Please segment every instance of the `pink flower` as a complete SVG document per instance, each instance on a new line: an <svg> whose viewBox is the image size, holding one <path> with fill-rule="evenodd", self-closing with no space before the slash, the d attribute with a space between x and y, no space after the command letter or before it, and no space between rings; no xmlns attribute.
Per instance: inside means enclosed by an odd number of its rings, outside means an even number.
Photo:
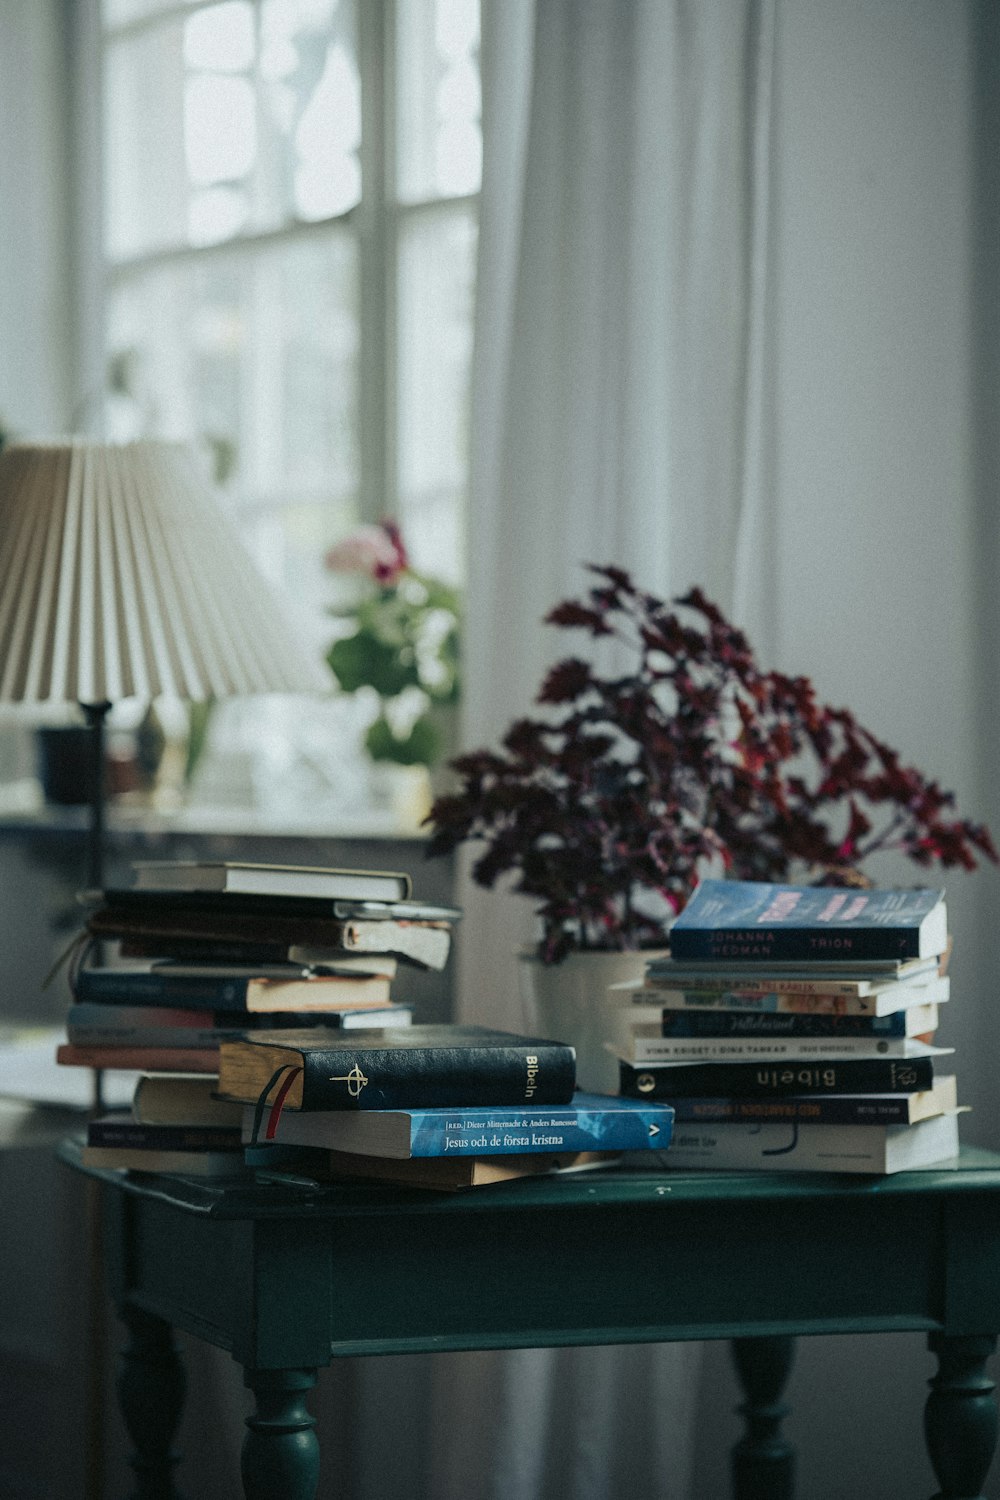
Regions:
<svg viewBox="0 0 1000 1500"><path fill-rule="evenodd" d="M393 585L410 564L397 524L389 519L376 525L362 525L330 549L325 556L325 566L332 571L343 573L361 573L384 585Z"/></svg>

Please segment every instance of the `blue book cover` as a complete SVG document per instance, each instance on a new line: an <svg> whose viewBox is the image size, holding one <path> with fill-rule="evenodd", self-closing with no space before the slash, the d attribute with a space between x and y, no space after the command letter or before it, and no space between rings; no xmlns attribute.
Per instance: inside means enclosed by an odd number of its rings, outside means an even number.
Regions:
<svg viewBox="0 0 1000 1500"><path fill-rule="evenodd" d="M305 1146L396 1158L511 1155L538 1152L618 1152L662 1149L669 1144L675 1112L671 1106L614 1096L576 1092L570 1105L539 1107L512 1106L436 1108L348 1112L281 1113L270 1139L275 1144ZM245 1111L244 1141L253 1141L256 1111ZM267 1122L258 1122L257 1144L265 1141Z"/></svg>
<svg viewBox="0 0 1000 1500"><path fill-rule="evenodd" d="M686 960L758 962L804 960L819 964L863 960L924 958L942 953L947 945L947 919L942 888L869 889L784 885L776 883L703 880L671 927L669 939L672 958Z"/></svg>

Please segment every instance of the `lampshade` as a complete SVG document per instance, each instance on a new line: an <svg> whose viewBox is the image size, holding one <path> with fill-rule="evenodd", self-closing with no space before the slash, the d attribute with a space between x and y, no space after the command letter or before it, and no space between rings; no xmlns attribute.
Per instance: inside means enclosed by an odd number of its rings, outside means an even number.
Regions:
<svg viewBox="0 0 1000 1500"><path fill-rule="evenodd" d="M109 446L72 440L42 444L12 444L0 453L0 701L30 703L96 703L167 695L191 700L252 694L329 691L330 680L299 640L200 471L195 454L183 445L152 440Z"/></svg>

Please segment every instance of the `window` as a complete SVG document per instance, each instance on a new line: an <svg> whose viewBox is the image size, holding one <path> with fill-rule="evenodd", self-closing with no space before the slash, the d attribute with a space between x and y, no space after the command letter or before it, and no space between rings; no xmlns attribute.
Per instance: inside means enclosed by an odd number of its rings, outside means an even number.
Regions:
<svg viewBox="0 0 1000 1500"><path fill-rule="evenodd" d="M210 445L224 490L265 573L320 621L326 586L321 560L330 543L358 520L398 515L417 565L460 579L467 436L466 411L480 158L477 0L222 0L218 3L102 0L104 326L109 377L106 423L111 438L157 435L200 439Z"/></svg>

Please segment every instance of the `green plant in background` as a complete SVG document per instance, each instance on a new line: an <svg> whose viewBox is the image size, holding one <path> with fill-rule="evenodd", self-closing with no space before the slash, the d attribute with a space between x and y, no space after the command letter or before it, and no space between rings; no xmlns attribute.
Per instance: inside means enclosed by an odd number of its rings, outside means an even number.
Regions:
<svg viewBox="0 0 1000 1500"><path fill-rule="evenodd" d="M327 552L325 563L330 572L351 577L356 586L353 600L330 611L347 627L330 648L326 658L343 692L354 693L367 689L377 694L379 709L365 736L365 747L372 760L434 767L450 750L442 723L445 711L456 706L460 695L459 646L460 614L458 592L449 584L413 569L397 523L389 520L358 528Z"/></svg>

